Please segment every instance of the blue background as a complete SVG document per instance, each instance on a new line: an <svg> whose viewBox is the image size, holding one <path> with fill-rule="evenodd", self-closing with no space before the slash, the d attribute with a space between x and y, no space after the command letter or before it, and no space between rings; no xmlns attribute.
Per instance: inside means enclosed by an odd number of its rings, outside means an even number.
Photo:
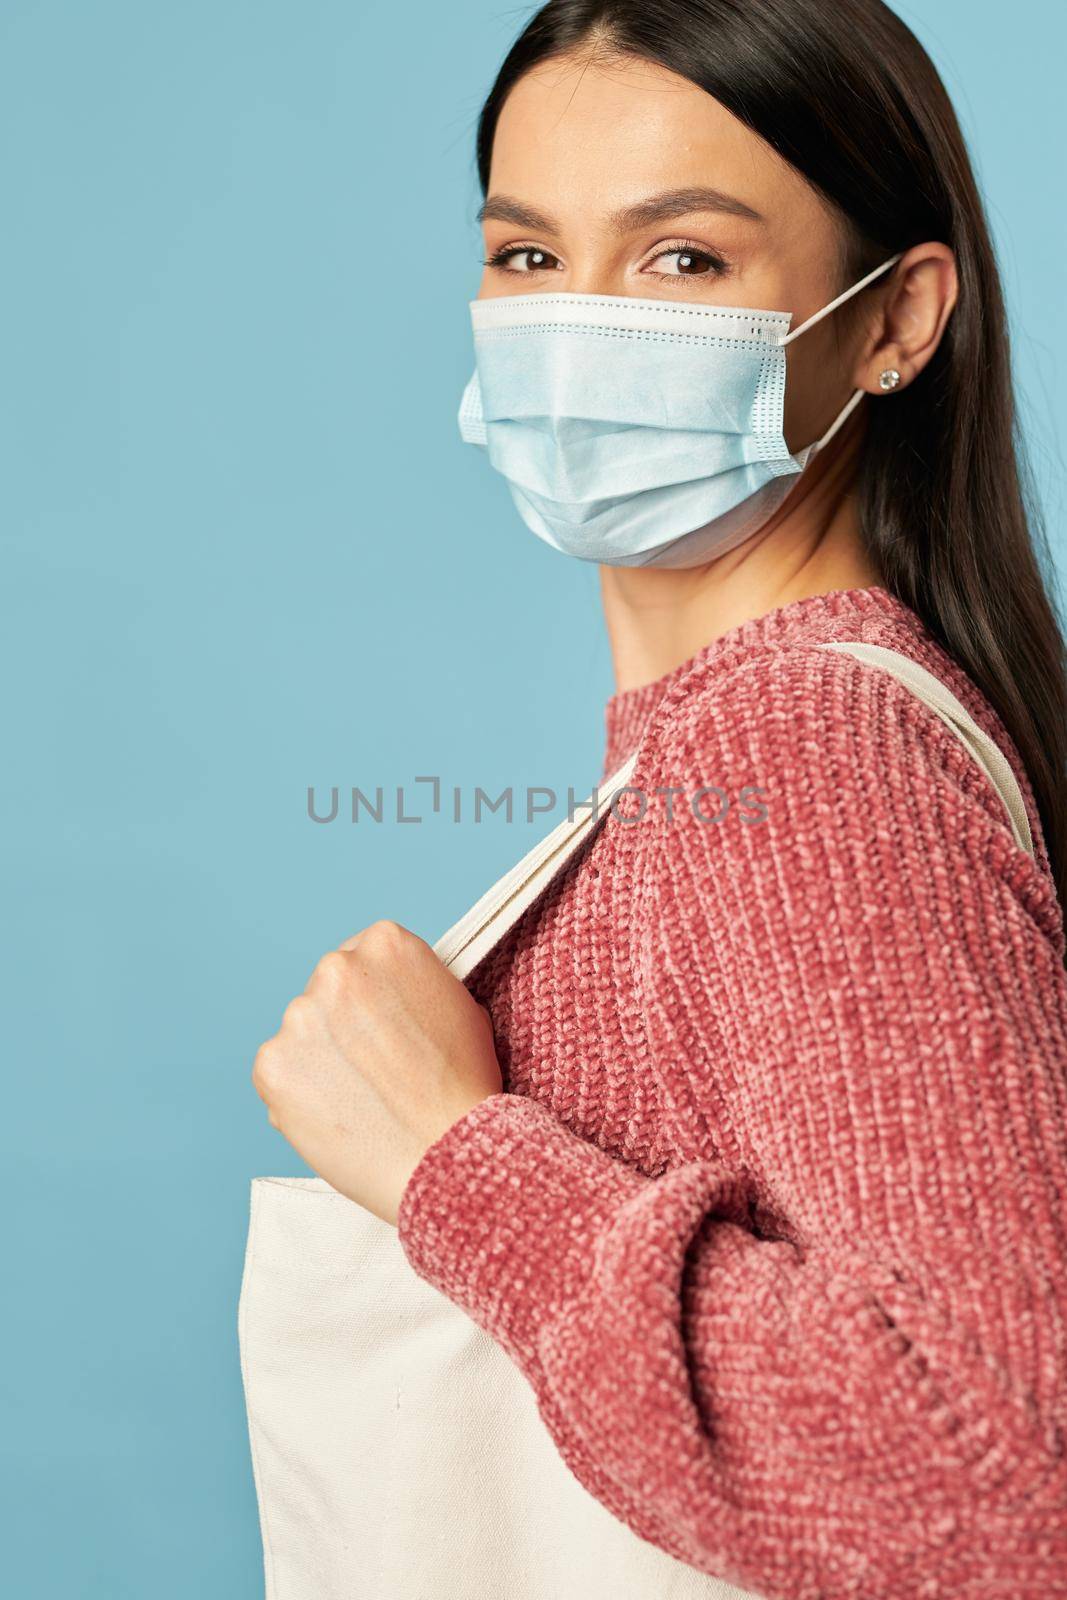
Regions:
<svg viewBox="0 0 1067 1600"><path fill-rule="evenodd" d="M261 1557L236 1345L236 1308L251 1175L307 1170L270 1126L250 1083L251 1058L324 949L382 915L434 938L547 824L310 824L306 787L398 785L432 772L464 788L595 781L611 675L594 567L568 561L529 536L483 456L459 441L454 414L472 363L467 305L480 279L473 138L480 101L529 9L474 1L385 7L321 0L2 2L0 25L2 515L10 762L2 818L9 933L5 954L4 1271L3 1587L16 1596L240 1598L262 1595ZM927 0L900 8L942 68L971 140L1004 266L1024 416L1059 565L1063 566L1063 203L1049 185L1065 142L1062 8L1027 0L1005 13L990 0Z"/></svg>

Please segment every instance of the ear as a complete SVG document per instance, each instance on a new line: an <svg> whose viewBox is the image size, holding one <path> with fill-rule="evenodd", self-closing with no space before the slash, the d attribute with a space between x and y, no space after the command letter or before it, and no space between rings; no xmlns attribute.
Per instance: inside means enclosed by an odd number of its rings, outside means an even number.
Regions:
<svg viewBox="0 0 1067 1600"><path fill-rule="evenodd" d="M871 319L869 333L857 363L855 386L875 394L883 393L879 375L888 370L897 370L901 379L894 387L898 392L912 382L931 359L940 342L958 296L958 279L954 254L948 246L936 241L910 247L889 274L879 313Z"/></svg>

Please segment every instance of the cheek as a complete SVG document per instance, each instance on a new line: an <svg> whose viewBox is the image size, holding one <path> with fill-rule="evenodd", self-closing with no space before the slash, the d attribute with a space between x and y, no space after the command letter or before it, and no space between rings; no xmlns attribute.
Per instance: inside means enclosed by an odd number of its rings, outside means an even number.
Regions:
<svg viewBox="0 0 1067 1600"><path fill-rule="evenodd" d="M523 258L518 256L519 266L512 264L509 270L483 265L476 291L469 297L473 299L490 299L530 292L536 287L545 287L546 271L532 272L524 270ZM496 247L482 245L479 259L483 262L493 254ZM515 230L513 236L518 239L520 230Z"/></svg>
<svg viewBox="0 0 1067 1600"><path fill-rule="evenodd" d="M823 331L816 327L801 336L789 352L785 399L783 431L788 448L793 453L818 439L829 427L852 393L851 373L842 352L831 338L817 336Z"/></svg>
<svg viewBox="0 0 1067 1600"><path fill-rule="evenodd" d="M795 452L816 437L816 415L818 407L818 386L815 374L815 365L810 358L810 351L797 349L789 353L786 384L783 428L786 442L791 452Z"/></svg>

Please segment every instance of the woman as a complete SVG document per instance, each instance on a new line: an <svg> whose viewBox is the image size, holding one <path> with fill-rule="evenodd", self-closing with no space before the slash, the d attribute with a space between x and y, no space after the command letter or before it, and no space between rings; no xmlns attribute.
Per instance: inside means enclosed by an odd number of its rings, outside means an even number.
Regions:
<svg viewBox="0 0 1067 1600"><path fill-rule="evenodd" d="M1067 1251L1064 1234L1067 995L1061 903L1067 876L1065 656L1020 494L1002 300L982 209L954 115L932 65L902 22L872 0L553 0L533 17L505 61L477 129L486 263L476 305L479 380L464 395L464 435L487 445L533 532L599 567L618 688L606 706L605 775L635 750L640 806L620 809L462 985L410 930L379 922L328 954L256 1060L254 1080L275 1125L328 1183L396 1226L411 1265L497 1338L528 1379L563 1459L591 1493L644 1539L766 1596L1043 1596L1067 1592ZM1012 840L999 797L944 723L889 674L817 645L861 640L905 654L941 678L1007 756L1025 798L1033 855ZM789 327L782 448L776 329ZM752 383L756 415L735 413Z"/></svg>

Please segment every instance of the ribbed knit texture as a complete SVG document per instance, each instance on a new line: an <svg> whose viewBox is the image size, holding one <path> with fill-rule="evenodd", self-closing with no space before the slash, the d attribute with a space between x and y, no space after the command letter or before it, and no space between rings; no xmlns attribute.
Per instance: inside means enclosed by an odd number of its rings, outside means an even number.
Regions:
<svg viewBox="0 0 1067 1600"><path fill-rule="evenodd" d="M411 1265L498 1340L527 1377L562 1457L587 1489L645 1540L771 1600L1042 1600L1067 1593L1067 1008L1063 924L1031 790L1015 749L988 703L903 604L877 586L805 598L731 630L658 681L608 701L603 776L639 748L633 783L649 797L642 819L610 818L467 981L492 1016L505 1087L462 1117L423 1155L402 1196L398 1235ZM902 651L940 677L1011 760L1027 806L1037 859L1015 846L1001 801L952 732L890 674L813 644L856 638ZM716 784L735 802L720 823L697 821L687 795ZM767 820L744 822L743 786L759 785ZM669 821L657 785L683 789Z"/></svg>

